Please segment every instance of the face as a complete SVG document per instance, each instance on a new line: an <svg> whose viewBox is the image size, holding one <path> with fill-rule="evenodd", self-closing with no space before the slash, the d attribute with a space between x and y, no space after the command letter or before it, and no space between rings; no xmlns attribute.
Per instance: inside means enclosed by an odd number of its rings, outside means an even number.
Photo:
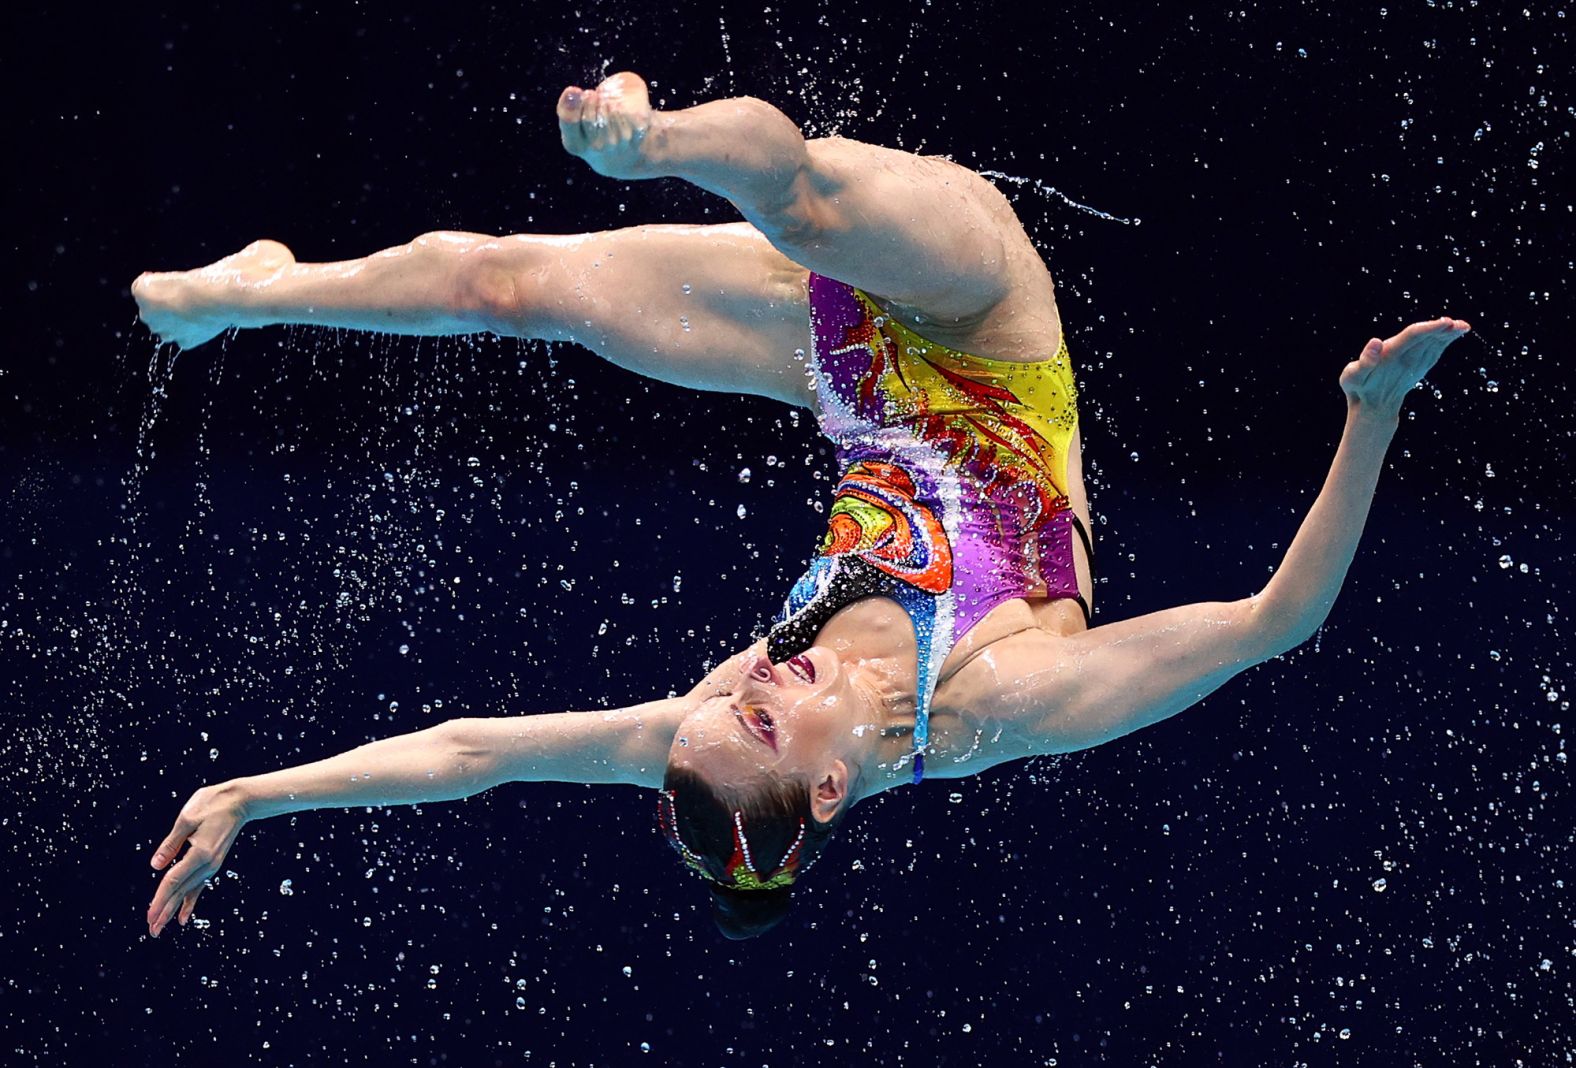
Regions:
<svg viewBox="0 0 1576 1068"><path fill-rule="evenodd" d="M726 693L704 700L680 725L669 758L670 766L690 768L714 784L743 784L766 776L803 777L814 785L840 765L846 779L847 755L857 747L863 711L844 667L836 653L818 646L781 664L772 664L763 654L746 661L737 682Z"/></svg>

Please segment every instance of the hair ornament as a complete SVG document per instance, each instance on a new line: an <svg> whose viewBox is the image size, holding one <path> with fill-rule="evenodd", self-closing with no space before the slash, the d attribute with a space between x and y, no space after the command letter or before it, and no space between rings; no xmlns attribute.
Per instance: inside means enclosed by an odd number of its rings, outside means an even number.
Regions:
<svg viewBox="0 0 1576 1068"><path fill-rule="evenodd" d="M726 882L714 876L700 857L678 835L675 796L673 790L662 790L659 802L659 821L670 843L681 856L687 867L719 886L744 891L773 890L791 886L797 877L801 848L806 836L806 821L801 817L797 834L776 871L763 878L756 868L746 837L742 812L735 811L733 821L733 853L725 868Z"/></svg>

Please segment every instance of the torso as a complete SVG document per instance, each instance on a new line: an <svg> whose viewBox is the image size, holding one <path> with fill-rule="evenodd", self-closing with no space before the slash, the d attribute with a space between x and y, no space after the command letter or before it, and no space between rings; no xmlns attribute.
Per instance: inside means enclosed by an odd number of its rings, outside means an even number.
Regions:
<svg viewBox="0 0 1576 1068"><path fill-rule="evenodd" d="M824 431L838 442L840 457L850 468L898 465L895 481L874 479L872 501L889 500L893 485L907 485L902 475L930 464L902 441L932 441L944 466L919 473L919 480L961 479L960 488L922 490L914 500L957 522L959 504L945 505L958 492L1002 518L990 521L1016 529L1025 520L1024 538L1038 521L1061 509L1090 523L1069 379L1060 403L1050 378L1065 374L1065 354L1039 347L1032 360L1012 357L1061 335L1046 277L1042 301L1051 317L1009 339L1012 354L1000 347L1006 333L999 318L957 324L950 331L932 323L928 332L880 325L893 313L905 315L906 309L853 293L866 305L863 313L829 279L812 280L812 305L817 317L816 370L822 382L818 402ZM1031 629L1062 636L1085 630L1083 611L1073 597L1092 598L1089 562L1081 542L1034 542L1031 575L1049 577L1018 595L1006 594L999 578L1024 565L979 555L974 537L989 537L991 545L1013 546L1015 536L999 543L1004 528L980 526L977 518L948 533L958 543L961 591L947 588L947 610L968 612L956 629L948 618L943 643L934 643L928 677L919 677L926 660L916 636L917 619L887 597L869 597L844 606L822 624L814 640L850 657L885 662L898 692L909 696L890 703L893 730L913 729L917 695L928 695L930 732L925 769L928 777L952 777L981 769L970 757L983 751L982 729L953 698L952 674L996 640ZM907 580L914 557L896 563L873 543L871 550L856 550L872 529L860 511L868 505L855 499L853 516L843 509L843 528L835 527L841 510L834 506L834 526L823 545L840 539L839 553L851 553ZM888 542L912 534L903 528L906 511L894 532L881 515L875 515L876 533ZM898 423L881 431L887 417L865 424L862 420L896 402ZM1045 553L1062 554L1058 572L1039 572L1054 559ZM1067 404L1067 425L1057 422L1055 403ZM914 589L903 586L892 594L914 603ZM971 455L996 456L977 470ZM1044 391L1050 410L1028 400ZM915 365L902 369L900 351L906 350ZM847 345L873 345L868 357ZM994 349L984 358L959 354ZM1043 485L1034 495L1023 496L1031 485ZM884 354L875 344L884 330ZM1009 364L1038 364L1012 371ZM1002 391L1003 402L993 400L993 391ZM914 580L923 589L928 574ZM1057 424L1064 427L1056 447ZM922 552L916 566L928 564ZM1040 468L1040 454L1051 466Z"/></svg>

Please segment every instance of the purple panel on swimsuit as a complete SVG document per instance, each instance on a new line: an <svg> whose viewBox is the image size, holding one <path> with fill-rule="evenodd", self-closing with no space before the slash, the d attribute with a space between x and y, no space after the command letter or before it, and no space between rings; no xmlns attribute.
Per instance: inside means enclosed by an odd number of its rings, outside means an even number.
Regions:
<svg viewBox="0 0 1576 1068"><path fill-rule="evenodd" d="M813 331L817 350L815 356L821 370L821 376L847 402L852 400L855 385L869 367L870 355L862 346L834 355L832 349L841 348L846 332L858 326L862 321L864 308L850 287L843 283L811 273L808 286Z"/></svg>

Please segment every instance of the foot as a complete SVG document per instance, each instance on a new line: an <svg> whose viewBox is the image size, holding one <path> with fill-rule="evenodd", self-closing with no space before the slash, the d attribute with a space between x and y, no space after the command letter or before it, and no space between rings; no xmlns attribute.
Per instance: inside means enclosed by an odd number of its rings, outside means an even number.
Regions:
<svg viewBox="0 0 1576 1068"><path fill-rule="evenodd" d="M1364 348L1357 359L1347 365L1340 376L1340 385L1350 401L1366 408L1390 414L1398 413L1404 396L1435 366L1446 347L1471 329L1466 321L1444 318L1413 324L1386 340L1372 339Z"/></svg>
<svg viewBox="0 0 1576 1068"><path fill-rule="evenodd" d="M133 282L131 292L138 304L141 319L162 343L174 343L182 349L197 347L233 326L244 325L238 321L237 291L269 280L296 262L288 247L276 241L260 240L208 266L185 272L144 273Z"/></svg>
<svg viewBox="0 0 1576 1068"><path fill-rule="evenodd" d="M623 72L609 77L591 91L572 85L563 91L556 106L563 144L568 152L583 159L600 175L621 179L652 177L652 172L644 155L643 146L656 112L652 110L645 81L638 74Z"/></svg>

